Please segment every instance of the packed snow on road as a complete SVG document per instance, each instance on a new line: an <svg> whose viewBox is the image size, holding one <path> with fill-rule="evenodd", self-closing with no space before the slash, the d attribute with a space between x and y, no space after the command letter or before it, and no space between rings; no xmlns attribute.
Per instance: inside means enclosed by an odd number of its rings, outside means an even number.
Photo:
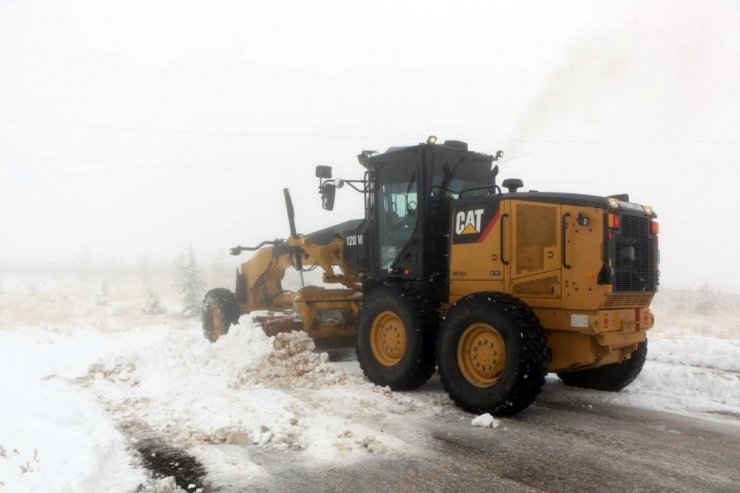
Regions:
<svg viewBox="0 0 740 493"><path fill-rule="evenodd" d="M371 460L378 456L409 456L418 452L419 445L395 436L384 423L391 421L413 425L415 421L456 414L481 433L503 433L508 419L469 415L454 407L436 378L416 392L395 392L368 383L350 352L334 363L328 354L315 351L311 339L299 332L269 337L247 315L214 345L203 337L198 319L182 317L176 296L162 295L161 309L143 313L153 294L130 280L103 284L81 281L73 277L17 274L0 278L0 372L3 376L0 411L0 492L134 492L204 491L207 484L247 484L252 480L269 480L271 471L251 460L258 449L297 454L307 463L349 463ZM566 388L551 374L546 387L557 389L548 396L585 405L623 405L691 415L698 419L740 423L740 304L734 296L718 294L706 286L698 290L664 291L655 299L656 328L651 331L648 360L640 377L620 394Z"/></svg>

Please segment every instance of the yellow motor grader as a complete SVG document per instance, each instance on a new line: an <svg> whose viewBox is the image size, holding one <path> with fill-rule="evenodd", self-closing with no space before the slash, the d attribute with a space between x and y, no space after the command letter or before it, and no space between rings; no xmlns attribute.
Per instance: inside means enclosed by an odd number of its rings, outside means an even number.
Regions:
<svg viewBox="0 0 740 493"><path fill-rule="evenodd" d="M547 372L555 372L566 385L618 392L631 383L641 371L647 352L647 332L655 323L649 307L659 283L658 223L652 208L630 202L626 194L605 197L567 193L521 191L522 180L506 179L500 187L496 182L500 150L494 156L470 151L463 141L438 142L431 136L426 143L388 149L384 154L365 150L357 157L365 172L362 180L333 179L330 166L316 167L323 208L332 211L337 189L346 186L364 195L365 216L306 235L296 233L293 207L288 190L284 190L291 236L252 247L234 247L230 253L255 252L238 270L235 290L215 289L207 293L203 306L203 327L206 338L214 342L245 314L260 311L259 321L268 335L294 330L304 330L322 348L354 346L363 372L371 382L397 390L412 390L427 382L436 369L447 392L458 405L471 412L510 415L527 408L541 391ZM304 266L321 268L326 286L307 286L293 292L282 289L285 270L305 271Z"/></svg>

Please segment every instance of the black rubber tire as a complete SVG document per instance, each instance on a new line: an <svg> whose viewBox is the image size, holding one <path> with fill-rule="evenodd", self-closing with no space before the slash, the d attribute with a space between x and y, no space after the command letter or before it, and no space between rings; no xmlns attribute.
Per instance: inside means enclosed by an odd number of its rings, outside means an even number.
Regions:
<svg viewBox="0 0 740 493"><path fill-rule="evenodd" d="M220 335L227 335L231 325L237 324L240 316L239 305L233 292L224 288L216 288L207 292L204 298L201 315L202 321L202 326L205 338L212 342L216 342ZM219 317L221 322L219 327L213 327L213 321L210 312L212 308L218 311Z"/></svg>
<svg viewBox="0 0 740 493"><path fill-rule="evenodd" d="M365 294L363 303L356 319L355 346L358 361L365 375L372 383L382 386L388 386L393 390L413 390L427 382L435 371L435 345L439 322L438 311L414 291L398 287L385 286L372 289ZM376 318L385 312L392 312L402 322L405 329L405 350L397 363L391 366L385 365L376 358L371 345L372 328Z"/></svg>
<svg viewBox="0 0 740 493"><path fill-rule="evenodd" d="M639 343L637 350L632 353L630 358L618 363L597 368L557 373L561 381L566 385L576 387L613 392L618 392L630 385L642 371L647 356L648 346L647 340Z"/></svg>
<svg viewBox="0 0 740 493"><path fill-rule="evenodd" d="M539 319L529 306L514 296L496 292L482 292L470 295L458 301L449 309L441 326L437 343L437 358L438 370L444 388L457 405L469 412L480 414L487 413L496 416L509 416L524 410L536 399L545 383L549 358L547 342ZM484 387L474 385L464 375L458 360L458 346L465 330L477 324L486 324L496 331L505 348L506 361L498 380Z"/></svg>

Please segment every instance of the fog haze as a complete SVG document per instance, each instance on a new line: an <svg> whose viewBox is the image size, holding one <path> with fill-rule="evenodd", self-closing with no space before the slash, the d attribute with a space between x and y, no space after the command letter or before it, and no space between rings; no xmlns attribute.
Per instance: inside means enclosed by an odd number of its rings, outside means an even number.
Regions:
<svg viewBox="0 0 740 493"><path fill-rule="evenodd" d="M87 248L95 261L175 258L190 243L205 261L237 244L247 245L289 235L281 188L291 188L299 231L307 232L362 215L360 194L340 189L335 212L321 211L314 165L334 165L335 177L360 178L359 151L423 142L429 134L467 141L472 149L491 154L502 148L501 177L521 177L528 189L600 194L629 193L633 201L654 206L661 224L662 283L673 288L705 284L740 294L732 260L740 247L740 232L731 219L740 174L735 168L740 147L740 33L740 4L734 1L686 2L489 2L406 1L402 2L124 2L0 1L0 264L70 262Z"/></svg>

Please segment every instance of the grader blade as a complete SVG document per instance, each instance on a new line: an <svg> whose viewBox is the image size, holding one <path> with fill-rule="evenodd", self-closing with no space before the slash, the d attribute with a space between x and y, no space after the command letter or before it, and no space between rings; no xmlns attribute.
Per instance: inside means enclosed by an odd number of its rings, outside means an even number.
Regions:
<svg viewBox="0 0 740 493"><path fill-rule="evenodd" d="M253 318L254 322L261 324L264 332L268 337L274 336L281 333L303 330L303 322L298 318L290 318L283 316L260 316Z"/></svg>
<svg viewBox="0 0 740 493"><path fill-rule="evenodd" d="M257 316L252 319L261 325L265 334L269 337L282 333L296 331L305 331L314 342L316 349L354 348L354 313L350 310L328 309L330 310L315 310L311 324L307 327L301 318L294 316L277 315Z"/></svg>

